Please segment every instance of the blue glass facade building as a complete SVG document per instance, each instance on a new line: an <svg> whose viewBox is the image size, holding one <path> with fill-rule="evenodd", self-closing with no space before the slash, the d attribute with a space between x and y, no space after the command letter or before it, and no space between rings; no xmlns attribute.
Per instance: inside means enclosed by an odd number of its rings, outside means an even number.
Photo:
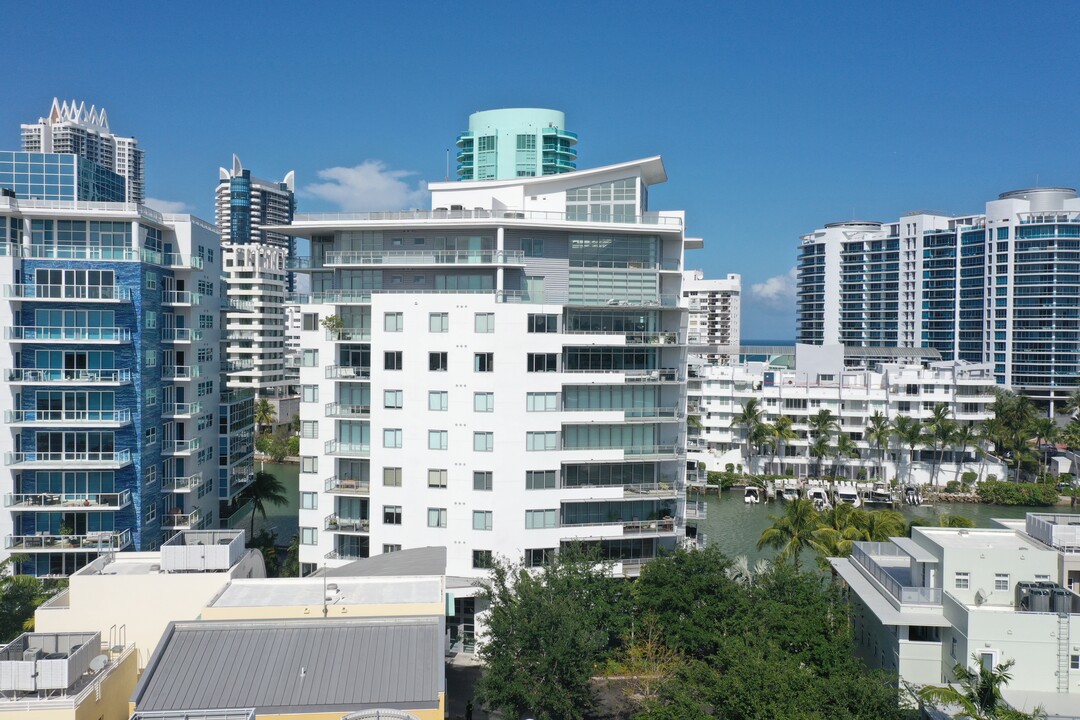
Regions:
<svg viewBox="0 0 1080 720"><path fill-rule="evenodd" d="M62 201L124 202L126 189L124 177L94 162L73 154L64 154L12 151L0 151L0 188L10 188L20 199Z"/></svg>

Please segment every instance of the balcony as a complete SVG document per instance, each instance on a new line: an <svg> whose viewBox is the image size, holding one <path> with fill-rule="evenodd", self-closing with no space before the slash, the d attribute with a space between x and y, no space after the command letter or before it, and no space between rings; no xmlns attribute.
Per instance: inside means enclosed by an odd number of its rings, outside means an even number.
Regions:
<svg viewBox="0 0 1080 720"><path fill-rule="evenodd" d="M612 217L610 213L587 214L515 209L464 209L458 210L436 209L430 211L422 210L328 213L295 213L294 223L325 222L411 223L418 221L475 220L497 220L500 225L510 220L580 223L596 223L620 225L635 224L666 227L673 230L683 227L682 217L662 215L653 211L634 216ZM289 269L303 269L311 267L310 258L293 256Z"/></svg>
<svg viewBox="0 0 1080 720"><path fill-rule="evenodd" d="M658 295L645 295L623 296L606 299L570 299L566 304L578 307L599 307L603 308L618 307L645 307L650 308L657 307L680 308L680 301L677 295L662 294Z"/></svg>
<svg viewBox="0 0 1080 720"><path fill-rule="evenodd" d="M229 312L253 312L255 307L254 301L248 301L233 299L229 298L222 306L222 310Z"/></svg>
<svg viewBox="0 0 1080 720"><path fill-rule="evenodd" d="M358 549L357 550L345 549L341 549L339 550L331 550L323 556L327 559L342 560L352 560L361 559L368 556L366 555L361 555Z"/></svg>
<svg viewBox="0 0 1080 720"><path fill-rule="evenodd" d="M8 371L7 382L14 384L54 384L115 386L130 383L132 379L130 369L101 369L93 370L16 368Z"/></svg>
<svg viewBox="0 0 1080 720"><path fill-rule="evenodd" d="M187 256L175 253L166 253L161 256L161 264L167 267L179 269L203 269L203 259L196 256Z"/></svg>
<svg viewBox="0 0 1080 720"><path fill-rule="evenodd" d="M244 341L249 340L254 341L262 338L262 334L251 330L227 330L225 339L229 341Z"/></svg>
<svg viewBox="0 0 1080 720"><path fill-rule="evenodd" d="M189 440L164 440L162 443L162 455L189 455L201 448L201 438L194 438Z"/></svg>
<svg viewBox="0 0 1080 720"><path fill-rule="evenodd" d="M371 330L368 328L348 328L334 331L328 330L325 335L326 339L335 342L369 342L371 339Z"/></svg>
<svg viewBox="0 0 1080 720"><path fill-rule="evenodd" d="M942 601L942 590L938 588L913 586L904 584L910 579L911 557L892 542L856 542L852 551L851 560L864 574L873 579L901 604L930 605L940 605Z"/></svg>
<svg viewBox="0 0 1080 720"><path fill-rule="evenodd" d="M680 383L685 381L685 376L683 372L672 368L664 368L666 369L648 370L581 370L576 372L603 372L620 373L624 375L626 383Z"/></svg>
<svg viewBox="0 0 1080 720"><path fill-rule="evenodd" d="M125 490L120 492L102 493L74 493L52 492L9 494L4 495L4 506L18 510L31 511L39 510L54 511L59 509L86 510L116 510L131 505L130 491Z"/></svg>
<svg viewBox="0 0 1080 720"><path fill-rule="evenodd" d="M685 509L685 520L701 521L707 519L707 503L704 501L687 501Z"/></svg>
<svg viewBox="0 0 1080 720"><path fill-rule="evenodd" d="M14 285L4 285L3 297L12 300L30 300L38 302L69 302L74 300L88 302L131 302L132 296L130 288L118 286L81 286L59 285L16 284Z"/></svg>
<svg viewBox="0 0 1080 720"><path fill-rule="evenodd" d="M384 250L382 251L327 251L325 258L325 267L367 265L396 266L408 267L434 265L524 265L524 253L519 250L444 251L434 250Z"/></svg>
<svg viewBox="0 0 1080 720"><path fill-rule="evenodd" d="M194 415L201 413L203 407L201 402L195 402L193 403L166 403L162 405L162 412L161 414L163 418L189 418Z"/></svg>
<svg viewBox="0 0 1080 720"><path fill-rule="evenodd" d="M253 359L240 359L238 360L229 360L224 363L224 370L229 373L250 371L254 369L255 363ZM289 359L286 357L285 367L290 367Z"/></svg>
<svg viewBox="0 0 1080 720"><path fill-rule="evenodd" d="M569 331L565 333L568 337L568 344L584 344L572 342L579 336L584 339L590 337L605 337L617 341L621 338L624 345L682 345L686 342L679 332L638 332L581 330L579 331Z"/></svg>
<svg viewBox="0 0 1080 720"><path fill-rule="evenodd" d="M161 330L161 342L186 343L202 340L203 335L202 330L198 329L184 328L165 328Z"/></svg>
<svg viewBox="0 0 1080 720"><path fill-rule="evenodd" d="M287 298L288 304L335 304L339 305L358 304L370 304L373 294L398 294L407 293L411 294L470 295L492 295L498 303L515 302L522 302L521 291L486 289L428 289L422 290L381 288L369 290L335 290L310 293L290 293Z"/></svg>
<svg viewBox="0 0 1080 720"><path fill-rule="evenodd" d="M368 457L370 452L370 445L366 443L348 443L335 440L331 440L324 443L324 454L330 455L350 457Z"/></svg>
<svg viewBox="0 0 1080 720"><path fill-rule="evenodd" d="M181 366L173 365L162 366L162 380L192 380L201 376L201 366L197 365L185 365Z"/></svg>
<svg viewBox="0 0 1080 720"><path fill-rule="evenodd" d="M343 365L332 365L325 368L325 377L328 379L366 379L370 377L370 367L353 366Z"/></svg>
<svg viewBox="0 0 1080 720"><path fill-rule="evenodd" d="M353 478L343 478L338 476L334 476L325 480L325 491L329 493L353 495L369 495L370 491L370 481Z"/></svg>
<svg viewBox="0 0 1080 720"><path fill-rule="evenodd" d="M245 466L234 470L230 475L230 484L234 490L242 489L251 483L254 479L254 471L252 466Z"/></svg>
<svg viewBox="0 0 1080 720"><path fill-rule="evenodd" d="M187 291L163 291L161 303L167 306L190 306L202 304L202 295L198 293Z"/></svg>
<svg viewBox="0 0 1080 720"><path fill-rule="evenodd" d="M202 485L204 481L203 473L197 473L192 475L183 477L175 476L167 477L163 477L161 483L162 490L165 492L184 493L188 493Z"/></svg>
<svg viewBox="0 0 1080 720"><path fill-rule="evenodd" d="M123 550L131 544L131 535L129 530L117 531L91 531L84 534L58 535L44 533L32 535L8 535L5 539L5 548L9 550L28 552L43 551L84 551L88 550L109 551Z"/></svg>
<svg viewBox="0 0 1080 720"><path fill-rule="evenodd" d="M18 468L35 469L54 469L69 470L76 465L80 470L89 469L119 469L132 463L130 450L122 450L113 452L5 452L5 465Z"/></svg>
<svg viewBox="0 0 1080 720"><path fill-rule="evenodd" d="M369 418L370 414L370 405L361 405L334 403L330 403L325 406L325 411L324 416L330 418Z"/></svg>
<svg viewBox="0 0 1080 720"><path fill-rule="evenodd" d="M186 514L176 510L165 512L161 519L161 526L166 529L185 530L191 529L197 526L199 519L199 511L195 510Z"/></svg>
<svg viewBox="0 0 1080 720"><path fill-rule="evenodd" d="M340 533L365 533L369 532L370 526L370 521L366 518L348 518L339 516L335 514L331 514L324 518L324 529L328 531Z"/></svg>
<svg viewBox="0 0 1080 720"><path fill-rule="evenodd" d="M111 327L22 326L5 327L5 339L17 342L55 343L130 343L132 338L130 328Z"/></svg>
<svg viewBox="0 0 1080 720"><path fill-rule="evenodd" d="M87 425L103 427L118 427L132 423L130 410L124 410L17 410L5 411L5 423L15 426L61 427L83 425Z"/></svg>

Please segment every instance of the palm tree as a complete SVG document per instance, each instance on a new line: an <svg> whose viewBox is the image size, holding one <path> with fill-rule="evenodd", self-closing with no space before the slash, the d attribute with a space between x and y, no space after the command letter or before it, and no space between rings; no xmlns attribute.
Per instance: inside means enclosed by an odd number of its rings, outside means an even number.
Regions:
<svg viewBox="0 0 1080 720"><path fill-rule="evenodd" d="M764 423L764 411L756 398L751 398L746 403L739 414L734 417L733 424L738 427L742 428L746 448L747 468L752 471L752 443L755 436L760 437L758 430Z"/></svg>
<svg viewBox="0 0 1080 720"><path fill-rule="evenodd" d="M773 439L773 464L775 465L776 457L782 447L786 448L788 442L793 439L797 438L798 434L792 429L793 421L789 416L782 415L777 418L775 422L768 426ZM775 474L782 474L779 471Z"/></svg>
<svg viewBox="0 0 1080 720"><path fill-rule="evenodd" d="M1075 418L1080 419L1080 389L1077 389L1067 398L1061 407L1059 413Z"/></svg>
<svg viewBox="0 0 1080 720"><path fill-rule="evenodd" d="M272 403L267 398L262 398L254 405L254 417L255 423L261 427L264 431L276 421L276 411Z"/></svg>
<svg viewBox="0 0 1080 720"><path fill-rule="evenodd" d="M748 559L744 554L735 558L734 563L724 570L726 577L738 583L744 585L751 586L755 584L758 578L768 572L769 566L767 561L760 559L751 567Z"/></svg>
<svg viewBox="0 0 1080 720"><path fill-rule="evenodd" d="M829 442L832 434L838 427L836 418L829 409L823 409L807 419L808 431L808 456L818 458L816 475L820 476L821 466L821 458L830 455Z"/></svg>
<svg viewBox="0 0 1080 720"><path fill-rule="evenodd" d="M839 503L819 515L820 527L813 532L814 548L819 553L819 564L824 570L828 565L828 557L846 557L850 555L855 542L863 539L862 526L865 522L866 511L847 503Z"/></svg>
<svg viewBox="0 0 1080 720"><path fill-rule="evenodd" d="M862 535L862 540L873 542L888 542L889 538L904 535L907 526L903 515L897 511L889 510L875 510L864 514L864 521L861 527Z"/></svg>
<svg viewBox="0 0 1080 720"><path fill-rule="evenodd" d="M287 505L289 501L284 484L271 473L261 472L256 472L253 481L241 494L243 500L250 500L252 504L251 526L249 540L254 538L255 519L257 514L261 514L265 522L267 518L267 504L280 507Z"/></svg>
<svg viewBox="0 0 1080 720"><path fill-rule="evenodd" d="M1056 444L1061 434L1061 430L1051 417L1034 419L1030 426L1030 431L1034 436L1035 443L1040 452L1044 467L1047 463L1047 454L1043 446Z"/></svg>
<svg viewBox="0 0 1080 720"><path fill-rule="evenodd" d="M835 449L839 467L842 469L844 460L859 457L859 450L856 443L849 434L842 433L837 436L837 443Z"/></svg>
<svg viewBox="0 0 1080 720"><path fill-rule="evenodd" d="M887 416L879 411L875 411L870 418L866 433L866 438L877 447L879 455L879 478L884 480L885 473L884 468L885 450L892 435L892 431Z"/></svg>
<svg viewBox="0 0 1080 720"><path fill-rule="evenodd" d="M939 527L954 528L971 528L975 527L974 520L965 516L946 512L944 512L937 516L937 522Z"/></svg>
<svg viewBox="0 0 1080 720"><path fill-rule="evenodd" d="M961 707L961 712L954 717L976 720L1018 720L1022 718L1032 718L1045 717L1045 713L1038 707L1031 715L1010 709L1002 698L1001 689L1011 681L1012 677L1009 671L1014 664L1014 659L1002 662L991 668L985 666L974 653L972 659L977 669L969 668L960 663L954 666L953 671L958 687L948 686L925 686L918 691L920 698L931 703L940 703Z"/></svg>
<svg viewBox="0 0 1080 720"><path fill-rule="evenodd" d="M960 458L956 463L956 471L954 479L959 480L963 464L967 456L967 449L972 446L977 457L983 457L980 446L980 436L978 430L974 425L968 424L958 424L955 429L952 441L954 448L960 452Z"/></svg>
<svg viewBox="0 0 1080 720"><path fill-rule="evenodd" d="M801 554L804 549L813 546L814 537L813 532L819 527L819 516L810 499L800 498L787 504L784 515L770 517L774 524L763 532L757 543L758 550L768 545L778 551L777 559L792 561L797 573L801 567Z"/></svg>
<svg viewBox="0 0 1080 720"><path fill-rule="evenodd" d="M815 438L809 446L809 453L811 457L816 458L815 469L815 477L821 477L821 470L824 458L833 456L833 449L830 443L830 438L826 435L822 435Z"/></svg>
<svg viewBox="0 0 1080 720"><path fill-rule="evenodd" d="M908 448L908 482L911 483L914 461L914 448L923 442L923 428L920 422L907 416L898 416L893 422L894 434L900 444Z"/></svg>
<svg viewBox="0 0 1080 720"><path fill-rule="evenodd" d="M932 470L931 485L937 485L937 475L943 460L945 450L953 441L956 430L956 423L951 420L949 408L943 403L939 403L934 406L931 417L926 423L926 437L930 442L933 451L934 465Z"/></svg>

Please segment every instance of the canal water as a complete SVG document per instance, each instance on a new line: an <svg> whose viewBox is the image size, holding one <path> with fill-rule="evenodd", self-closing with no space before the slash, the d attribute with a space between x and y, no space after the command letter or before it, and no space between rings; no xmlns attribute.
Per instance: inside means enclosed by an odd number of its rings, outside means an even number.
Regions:
<svg viewBox="0 0 1080 720"><path fill-rule="evenodd" d="M760 558L770 558L776 553L767 547L758 552L756 544L763 531L772 524L770 516L784 513L784 504L780 502L754 505L748 505L743 502L741 489L707 494L704 498L708 506L707 520L703 523L709 545L716 546L729 557L746 556L752 563ZM976 504L940 503L933 506L904 507L901 512L908 520L917 517L935 525L938 514L944 513L963 515L972 519L977 527L994 527L993 518L1013 519L1023 518L1027 512L1080 513L1080 507L1059 506L1055 508L999 506ZM267 462L264 470L273 474L284 484L289 501L285 507L268 506L268 518L264 521L260 515L256 522L256 532L266 527L276 530L278 544L287 545L297 531L298 523L299 493L298 487L299 464L277 464ZM233 521L233 527L249 528L250 517L246 512ZM702 499L697 495L690 495L694 499Z"/></svg>

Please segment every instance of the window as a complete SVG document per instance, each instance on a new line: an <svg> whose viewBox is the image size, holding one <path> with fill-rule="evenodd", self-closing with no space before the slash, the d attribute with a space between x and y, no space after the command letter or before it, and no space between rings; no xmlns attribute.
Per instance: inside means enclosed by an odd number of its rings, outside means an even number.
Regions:
<svg viewBox="0 0 1080 720"><path fill-rule="evenodd" d="M301 472L306 473L318 473L318 456L301 456Z"/></svg>
<svg viewBox="0 0 1080 720"><path fill-rule="evenodd" d="M301 509L312 510L316 510L318 506L318 493L314 492L301 492Z"/></svg>
<svg viewBox="0 0 1080 720"><path fill-rule="evenodd" d="M483 353L475 353L474 358L474 372L493 372L493 353L489 352Z"/></svg>
<svg viewBox="0 0 1080 720"><path fill-rule="evenodd" d="M492 511L473 511L473 529L488 531L492 530L493 515Z"/></svg>
<svg viewBox="0 0 1080 720"><path fill-rule="evenodd" d="M395 552L400 552L402 548L402 544L385 544L382 547L383 554Z"/></svg>
<svg viewBox="0 0 1080 720"><path fill-rule="evenodd" d="M448 431L444 430L428 430L428 448L434 450L446 450L448 446Z"/></svg>
<svg viewBox="0 0 1080 720"><path fill-rule="evenodd" d="M319 364L319 355L318 350L312 349L305 349L302 351L301 362L302 367L317 367Z"/></svg>
<svg viewBox="0 0 1080 720"><path fill-rule="evenodd" d="M526 528L531 529L552 528L556 527L556 509L545 509L543 510L526 510Z"/></svg>
<svg viewBox="0 0 1080 720"><path fill-rule="evenodd" d="M493 556L491 550L474 550L472 552L472 565L474 569L491 569Z"/></svg>
<svg viewBox="0 0 1080 720"><path fill-rule="evenodd" d="M383 430L383 448L402 448L402 429L392 429L388 428Z"/></svg>
<svg viewBox="0 0 1080 720"><path fill-rule="evenodd" d="M402 468L398 467L383 467L383 485L390 487L400 487L402 484Z"/></svg>
<svg viewBox="0 0 1080 720"><path fill-rule="evenodd" d="M493 488L493 473L490 471L474 471L473 476L473 489L479 491L491 491Z"/></svg>
<svg viewBox="0 0 1080 720"><path fill-rule="evenodd" d="M156 483L157 479L157 469L155 465L151 465L146 468L144 475L144 483L147 485L152 485Z"/></svg>
<svg viewBox="0 0 1080 720"><path fill-rule="evenodd" d="M153 273L147 273L145 277L145 285L146 289L153 290L157 289L158 285L158 276Z"/></svg>
<svg viewBox="0 0 1080 720"><path fill-rule="evenodd" d="M1050 575L1044 574L1036 574L1033 579L1037 582L1050 582Z"/></svg>
<svg viewBox="0 0 1080 720"><path fill-rule="evenodd" d="M429 411L448 411L448 391L429 391Z"/></svg>
<svg viewBox="0 0 1080 720"><path fill-rule="evenodd" d="M525 564L529 567L539 567L545 565L549 560L554 558L556 548L532 548L525 550Z"/></svg>
<svg viewBox="0 0 1080 720"><path fill-rule="evenodd" d="M446 469L428 469L428 487L435 488L446 488L448 472Z"/></svg>
<svg viewBox="0 0 1080 720"><path fill-rule="evenodd" d="M494 333L495 313L476 313L474 328L476 333Z"/></svg>
<svg viewBox="0 0 1080 720"><path fill-rule="evenodd" d="M389 525L402 525L402 510L401 506L388 505L383 507L383 523Z"/></svg>
<svg viewBox="0 0 1080 720"><path fill-rule="evenodd" d="M308 403L317 403L319 400L319 385L302 385L302 391L301 402Z"/></svg>
<svg viewBox="0 0 1080 720"><path fill-rule="evenodd" d="M305 421L307 420L301 422L301 437L310 439L318 437L318 421Z"/></svg>
<svg viewBox="0 0 1080 720"><path fill-rule="evenodd" d="M447 333L449 330L449 313L441 312L439 313L430 313L429 318L429 332L434 333Z"/></svg>
<svg viewBox="0 0 1080 720"><path fill-rule="evenodd" d="M302 331L314 331L318 330L318 315L315 313L303 313L301 318L302 322Z"/></svg>
<svg viewBox="0 0 1080 720"><path fill-rule="evenodd" d="M494 412L494 393L490 392L476 392L474 395L474 412Z"/></svg>
<svg viewBox="0 0 1080 720"><path fill-rule="evenodd" d="M479 452L493 452L494 444L493 432L474 432L474 451Z"/></svg>
<svg viewBox="0 0 1080 720"><path fill-rule="evenodd" d="M306 545L317 545L317 529L310 527L302 527L300 530L300 543Z"/></svg>
<svg viewBox="0 0 1080 720"><path fill-rule="evenodd" d="M557 393L553 392L549 392L539 393L531 392L527 394L527 412L546 412L557 411Z"/></svg>
<svg viewBox="0 0 1080 720"><path fill-rule="evenodd" d="M994 587L995 591L1008 591L1010 588L1010 577L1008 574L998 573L995 576L995 583Z"/></svg>
<svg viewBox="0 0 1080 720"><path fill-rule="evenodd" d="M526 490L532 490L552 489L556 488L557 471L553 470L544 470L540 471L526 471Z"/></svg>
<svg viewBox="0 0 1080 720"><path fill-rule="evenodd" d="M403 313L399 312L387 312L384 316L384 330L387 332L403 332Z"/></svg>
<svg viewBox="0 0 1080 720"><path fill-rule="evenodd" d="M158 388L146 388L144 394L146 407L151 407L157 405L159 396Z"/></svg>
<svg viewBox="0 0 1080 720"><path fill-rule="evenodd" d="M969 589L969 573L965 572L955 572L955 589Z"/></svg>
<svg viewBox="0 0 1080 720"><path fill-rule="evenodd" d="M1070 669L1075 670L1080 670L1080 655L1070 655Z"/></svg>
<svg viewBox="0 0 1080 720"><path fill-rule="evenodd" d="M521 248L525 257L543 257L544 253L544 245L542 239L530 239L526 238L521 240Z"/></svg>
<svg viewBox="0 0 1080 720"><path fill-rule="evenodd" d="M428 527L442 528L446 528L447 524L447 510L444 508L428 508Z"/></svg>
<svg viewBox="0 0 1080 720"><path fill-rule="evenodd" d="M557 441L557 431L546 431L542 432L526 432L526 451L548 451L556 449Z"/></svg>
<svg viewBox="0 0 1080 720"><path fill-rule="evenodd" d="M157 440L157 430L154 426L146 429L144 433L144 444L148 446L156 444Z"/></svg>
<svg viewBox="0 0 1080 720"><path fill-rule="evenodd" d="M553 353L528 353L527 358L527 372L557 372L557 354Z"/></svg>
<svg viewBox="0 0 1080 720"><path fill-rule="evenodd" d="M150 504L144 514L144 522L148 524L156 520L157 514L157 504Z"/></svg>
<svg viewBox="0 0 1080 720"><path fill-rule="evenodd" d="M157 328L157 324L158 318L157 313L153 311L146 311L145 316L145 327L149 329L153 329Z"/></svg>
<svg viewBox="0 0 1080 720"><path fill-rule="evenodd" d="M556 333L558 324L558 315L554 314L528 314L528 333Z"/></svg>
<svg viewBox="0 0 1080 720"><path fill-rule="evenodd" d="M152 349L147 349L145 352L145 367L155 367L157 364L157 352Z"/></svg>
<svg viewBox="0 0 1080 720"><path fill-rule="evenodd" d="M429 371L447 371L448 367L448 354L445 352L429 352Z"/></svg>
<svg viewBox="0 0 1080 720"><path fill-rule="evenodd" d="M393 409L399 409L403 407L403 390L384 390L384 408Z"/></svg>
<svg viewBox="0 0 1080 720"><path fill-rule="evenodd" d="M402 351L386 351L384 354L384 370L402 370L403 366L403 355Z"/></svg>

